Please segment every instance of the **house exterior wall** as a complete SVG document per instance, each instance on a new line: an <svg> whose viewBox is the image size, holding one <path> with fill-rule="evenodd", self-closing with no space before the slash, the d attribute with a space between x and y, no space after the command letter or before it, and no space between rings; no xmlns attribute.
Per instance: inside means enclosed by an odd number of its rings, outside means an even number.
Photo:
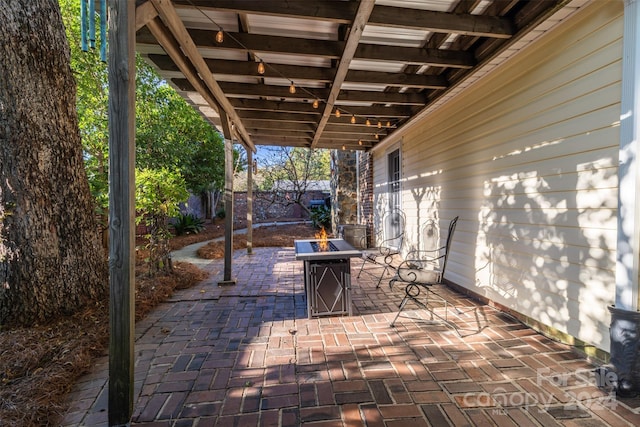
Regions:
<svg viewBox="0 0 640 427"><path fill-rule="evenodd" d="M397 149L401 149L400 143L396 142L382 150L378 150L372 153L373 171L373 198L372 213L373 227L378 235L385 212L391 211L390 193L388 156ZM371 245L379 244L380 242L371 241ZM401 161L403 154L401 150Z"/></svg>
<svg viewBox="0 0 640 427"><path fill-rule="evenodd" d="M617 201L617 175L620 113L623 2L594 2L575 15L400 135L402 166L402 205L407 217L407 248L419 245L417 229L428 218L437 218L443 231L452 217L460 216L445 277L452 282L513 311L608 352L610 315L606 307L614 302ZM385 204L386 156L392 147L374 151L374 204L376 211Z"/></svg>

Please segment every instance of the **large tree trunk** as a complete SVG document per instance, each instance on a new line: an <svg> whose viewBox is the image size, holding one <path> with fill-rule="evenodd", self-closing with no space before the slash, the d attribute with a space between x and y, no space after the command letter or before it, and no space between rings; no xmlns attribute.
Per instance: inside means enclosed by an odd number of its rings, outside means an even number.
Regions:
<svg viewBox="0 0 640 427"><path fill-rule="evenodd" d="M89 187L83 164L81 140L78 127L75 97L75 85L70 66L70 55L57 0L3 0L0 12L0 324L31 324L44 321L58 315L71 313L92 300L104 297L108 289L107 264L99 239Z"/></svg>

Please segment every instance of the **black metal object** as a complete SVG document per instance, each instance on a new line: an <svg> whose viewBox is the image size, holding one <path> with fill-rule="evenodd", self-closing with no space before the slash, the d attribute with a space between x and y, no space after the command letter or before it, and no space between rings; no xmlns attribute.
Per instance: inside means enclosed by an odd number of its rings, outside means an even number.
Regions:
<svg viewBox="0 0 640 427"><path fill-rule="evenodd" d="M609 309L611 316L610 336L611 344L610 360L617 378L615 384L616 393L622 397L634 397L640 394L640 312L624 310L610 305Z"/></svg>
<svg viewBox="0 0 640 427"><path fill-rule="evenodd" d="M305 285L307 302L308 318L315 317L333 315L351 315L351 301L350 262L348 258L344 259L328 260L318 260L304 261L305 265Z"/></svg>
<svg viewBox="0 0 640 427"><path fill-rule="evenodd" d="M310 244L314 251L315 252L336 252L340 250L335 246L334 242L328 241L326 246L326 250L321 248L321 243L319 242L311 242Z"/></svg>
<svg viewBox="0 0 640 427"><path fill-rule="evenodd" d="M351 283L350 258L360 256L360 252L355 249L342 239L329 239L328 243L331 250L323 251L317 251L318 240L295 240L296 259L304 261L304 274L305 292L307 300L307 313L309 318L322 316L343 315L351 315Z"/></svg>

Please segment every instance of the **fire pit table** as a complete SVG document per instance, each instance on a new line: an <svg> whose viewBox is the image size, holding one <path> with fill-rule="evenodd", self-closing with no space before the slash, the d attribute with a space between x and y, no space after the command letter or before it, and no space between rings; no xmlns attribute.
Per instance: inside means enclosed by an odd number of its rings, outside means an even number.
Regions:
<svg viewBox="0 0 640 427"><path fill-rule="evenodd" d="M328 239L326 247L322 247L321 241L317 239L309 240L294 240L296 259L304 262L304 278L308 318L335 315L351 315L351 288L350 257L361 257L361 252L342 239Z"/></svg>

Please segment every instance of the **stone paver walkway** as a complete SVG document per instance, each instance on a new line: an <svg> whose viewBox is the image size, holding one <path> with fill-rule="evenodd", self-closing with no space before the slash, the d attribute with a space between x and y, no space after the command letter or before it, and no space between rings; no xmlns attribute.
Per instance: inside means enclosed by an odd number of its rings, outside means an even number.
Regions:
<svg viewBox="0 0 640 427"><path fill-rule="evenodd" d="M389 290L385 280L378 290L370 277L355 278L359 261L352 261L353 316L307 319L303 282L302 262L295 261L293 248L257 248L251 256L240 250L233 255L237 286L218 288L223 261L199 263L211 274L209 279L194 288L179 292L136 325L136 399L132 421L133 426L404 426L640 426L640 399L619 399L596 386L594 367L567 347L542 336L507 315L455 293L441 285L434 290L457 308L447 311L451 326L432 318L424 311L410 306L393 327L389 327L403 294L401 288ZM73 403L63 426L107 426L107 357L79 382L71 398ZM435 311L443 316L442 306Z"/></svg>

